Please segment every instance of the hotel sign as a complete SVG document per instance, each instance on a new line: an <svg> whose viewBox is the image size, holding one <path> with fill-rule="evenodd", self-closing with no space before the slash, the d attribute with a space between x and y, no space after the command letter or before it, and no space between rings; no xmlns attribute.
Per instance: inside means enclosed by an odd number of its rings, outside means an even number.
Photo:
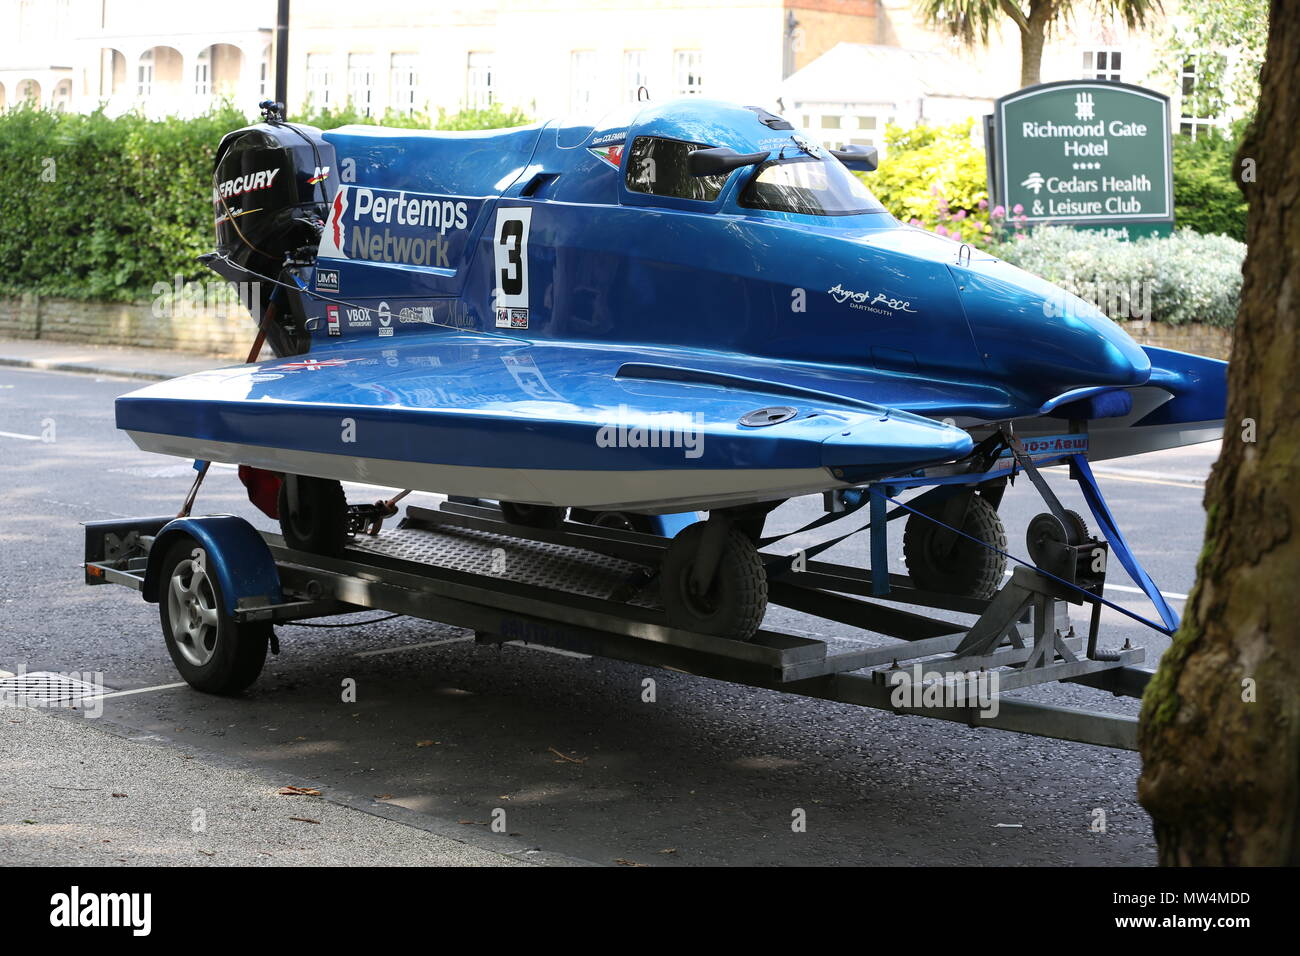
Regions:
<svg viewBox="0 0 1300 956"><path fill-rule="evenodd" d="M989 128L988 155L991 196L1009 212L1019 204L1029 223L1110 229L1126 237L1170 232L1173 224L1173 190L1168 96L1123 83L1099 81L1065 81L1026 88L996 100Z"/></svg>

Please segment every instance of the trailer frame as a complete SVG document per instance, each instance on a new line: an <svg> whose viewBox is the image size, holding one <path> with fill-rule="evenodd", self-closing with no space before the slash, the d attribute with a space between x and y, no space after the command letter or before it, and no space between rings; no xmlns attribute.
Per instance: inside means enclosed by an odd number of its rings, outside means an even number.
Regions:
<svg viewBox="0 0 1300 956"><path fill-rule="evenodd" d="M1041 573L1021 566L990 601L921 591L903 574L873 579L872 571L813 559L791 568L775 559L769 585L771 603L890 639L886 644L842 648L786 630L761 630L748 643L671 628L652 599L653 572L670 538L567 521L552 530L514 526L491 504L448 500L433 509L410 505L396 529L358 537L337 558L289 550L280 535L260 531L232 516L121 519L86 523L85 583L118 584L150 595L150 570L159 538L197 528L206 537L209 561L221 568L237 560L245 573L261 559L278 581L278 592L262 573L259 593L232 593L231 618L240 623L288 624L372 609L471 629L479 643L519 642L684 672L743 685L957 723L1128 750L1137 749L1137 717L1019 699L1006 692L1055 682L1087 685L1122 697L1139 697L1153 672L1141 666L1144 648L1098 649L1096 611L1086 641L1069 622L1068 605L1084 603L1081 596ZM960 623L897 605L976 616L974 624ZM208 533L217 520L225 522L223 536ZM503 554L511 572L491 567Z"/></svg>

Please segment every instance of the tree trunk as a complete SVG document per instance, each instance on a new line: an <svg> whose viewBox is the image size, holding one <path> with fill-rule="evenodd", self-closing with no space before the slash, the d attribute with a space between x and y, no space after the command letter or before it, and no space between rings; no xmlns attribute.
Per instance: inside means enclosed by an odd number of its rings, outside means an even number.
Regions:
<svg viewBox="0 0 1300 956"><path fill-rule="evenodd" d="M1144 697L1139 734L1144 766L1138 797L1153 817L1162 865L1295 865L1300 863L1300 410L1295 389L1300 360L1300 155L1293 140L1300 123L1300 3L1272 0L1270 32L1257 115L1236 159L1248 205L1248 251L1230 368L1227 424L1222 451L1208 482L1206 539L1185 618Z"/></svg>
<svg viewBox="0 0 1300 956"><path fill-rule="evenodd" d="M1023 23L1017 23L1020 27L1021 53L1021 88L1038 84L1041 80L1041 64L1047 28L1055 17L1057 0L1030 0L1029 11Z"/></svg>
<svg viewBox="0 0 1300 956"><path fill-rule="evenodd" d="M1031 19L1028 29L1021 28L1021 88L1039 84L1041 75L1041 63L1045 39L1045 33L1043 24L1035 25Z"/></svg>

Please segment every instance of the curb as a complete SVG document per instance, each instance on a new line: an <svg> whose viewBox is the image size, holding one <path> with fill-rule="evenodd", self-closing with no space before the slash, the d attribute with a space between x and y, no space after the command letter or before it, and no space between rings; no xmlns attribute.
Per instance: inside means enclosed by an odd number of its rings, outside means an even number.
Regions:
<svg viewBox="0 0 1300 956"><path fill-rule="evenodd" d="M17 358L6 356L0 356L0 366L23 367L46 371L69 372L87 374L102 375L151 381L164 381L178 376L173 374L133 369L49 360Z"/></svg>

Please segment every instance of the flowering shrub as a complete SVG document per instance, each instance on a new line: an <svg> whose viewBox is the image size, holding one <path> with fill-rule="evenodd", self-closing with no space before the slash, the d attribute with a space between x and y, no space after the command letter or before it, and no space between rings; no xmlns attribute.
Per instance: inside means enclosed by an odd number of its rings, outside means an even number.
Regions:
<svg viewBox="0 0 1300 956"><path fill-rule="evenodd" d="M1098 305L1116 320L1138 316L1172 324L1198 322L1225 327L1234 325L1242 282L1241 268L1247 247L1228 236L1202 234L1183 228L1168 237L1150 237L1129 241L1110 238L1099 232L1057 227L1039 227L1027 234L1014 236L990 247L991 254L1048 280ZM1117 312L1106 304L1121 298L1127 307Z"/></svg>
<svg viewBox="0 0 1300 956"><path fill-rule="evenodd" d="M885 129L885 157L877 171L858 174L887 209L898 219L962 241L986 243L998 235L988 205L984 151L971 140L974 118L948 126L918 126L906 130L892 123Z"/></svg>

